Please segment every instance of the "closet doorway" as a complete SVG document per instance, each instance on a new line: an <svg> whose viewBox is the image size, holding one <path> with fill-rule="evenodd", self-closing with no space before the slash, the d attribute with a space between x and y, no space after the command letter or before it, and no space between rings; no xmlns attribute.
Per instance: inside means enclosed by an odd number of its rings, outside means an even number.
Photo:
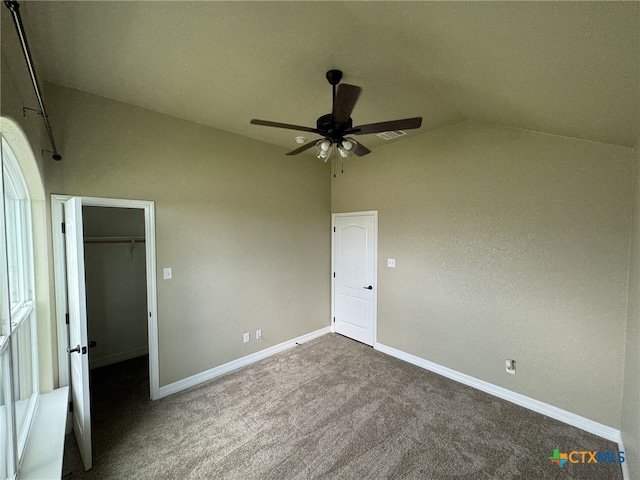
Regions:
<svg viewBox="0 0 640 480"><path fill-rule="evenodd" d="M146 282L145 234L144 211L139 209L89 206L85 205L82 210L84 233L84 247L87 312L87 325L89 344L89 365L92 370L142 356L148 355L148 344Z"/></svg>
<svg viewBox="0 0 640 480"><path fill-rule="evenodd" d="M58 328L58 353L60 386L70 385L74 400L73 426L86 469L91 468L92 460L91 445L89 386L89 366L96 371L126 361L142 359L150 399L157 400L159 387L156 299L155 236L154 203L150 201L52 195L52 214L56 300L56 313ZM79 346L68 351L71 332ZM70 370L70 357L74 359L75 370ZM70 295L77 291L82 295ZM73 280L73 286L67 286Z"/></svg>

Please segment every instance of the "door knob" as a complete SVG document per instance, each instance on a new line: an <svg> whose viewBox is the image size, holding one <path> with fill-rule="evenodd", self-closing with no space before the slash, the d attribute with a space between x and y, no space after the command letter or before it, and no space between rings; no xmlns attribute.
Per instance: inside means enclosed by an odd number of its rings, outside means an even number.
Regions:
<svg viewBox="0 0 640 480"><path fill-rule="evenodd" d="M72 353L76 352L79 353L81 352L81 348L80 345L77 345L76 347L72 349L71 347L67 347L67 351L68 353Z"/></svg>
<svg viewBox="0 0 640 480"><path fill-rule="evenodd" d="M367 287L362 287L365 289L370 290L374 289L373 288L371 285Z"/></svg>

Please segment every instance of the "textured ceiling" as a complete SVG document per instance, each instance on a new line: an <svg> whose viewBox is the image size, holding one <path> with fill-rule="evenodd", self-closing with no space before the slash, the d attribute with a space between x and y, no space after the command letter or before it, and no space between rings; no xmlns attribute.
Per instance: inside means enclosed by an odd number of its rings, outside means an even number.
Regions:
<svg viewBox="0 0 640 480"><path fill-rule="evenodd" d="M292 149L296 132L249 125L251 117L315 127L315 118L330 111L331 91L324 74L330 68L343 69L344 81L364 88L352 116L356 125L419 115L424 117L422 132L471 118L554 134L633 147L640 128L640 2L244 2L134 2L20 2L23 19L40 79L96 94ZM373 135L359 137L369 147L384 142Z"/></svg>

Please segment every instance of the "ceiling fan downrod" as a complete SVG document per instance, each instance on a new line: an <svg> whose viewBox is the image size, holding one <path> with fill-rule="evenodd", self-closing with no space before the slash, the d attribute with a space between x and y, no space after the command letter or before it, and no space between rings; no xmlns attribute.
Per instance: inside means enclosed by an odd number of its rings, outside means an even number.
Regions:
<svg viewBox="0 0 640 480"><path fill-rule="evenodd" d="M332 87L332 111L335 106L337 87L341 80L343 75L342 71L335 69L327 71L326 76L327 80Z"/></svg>

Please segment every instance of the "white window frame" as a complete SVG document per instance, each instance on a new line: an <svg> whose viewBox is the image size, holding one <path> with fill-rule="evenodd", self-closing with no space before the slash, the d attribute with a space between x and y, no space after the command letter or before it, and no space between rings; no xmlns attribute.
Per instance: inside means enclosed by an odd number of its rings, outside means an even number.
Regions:
<svg viewBox="0 0 640 480"><path fill-rule="evenodd" d="M2 442L7 444L7 478L12 479L17 477L23 459L39 395L38 361L37 350L37 325L35 304L35 281L33 255L33 244L31 222L31 206L27 187L19 163L7 141L2 136L1 140L2 162L2 207L0 215L0 263L2 280L0 284L0 294L4 297L1 303L2 329L0 333L0 379L4 393L4 415L6 426ZM9 236L6 201L7 195L14 200L16 208L12 213L17 216L13 220L15 239L17 275L9 279L8 251L7 236ZM31 369L27 378L31 385L22 383L24 378L19 372L21 360L25 355L19 347L20 334L28 332L30 337L26 347ZM18 402L26 402L20 405L22 420L19 426L16 404L24 387L28 393ZM11 304L10 286L17 291L17 301Z"/></svg>

